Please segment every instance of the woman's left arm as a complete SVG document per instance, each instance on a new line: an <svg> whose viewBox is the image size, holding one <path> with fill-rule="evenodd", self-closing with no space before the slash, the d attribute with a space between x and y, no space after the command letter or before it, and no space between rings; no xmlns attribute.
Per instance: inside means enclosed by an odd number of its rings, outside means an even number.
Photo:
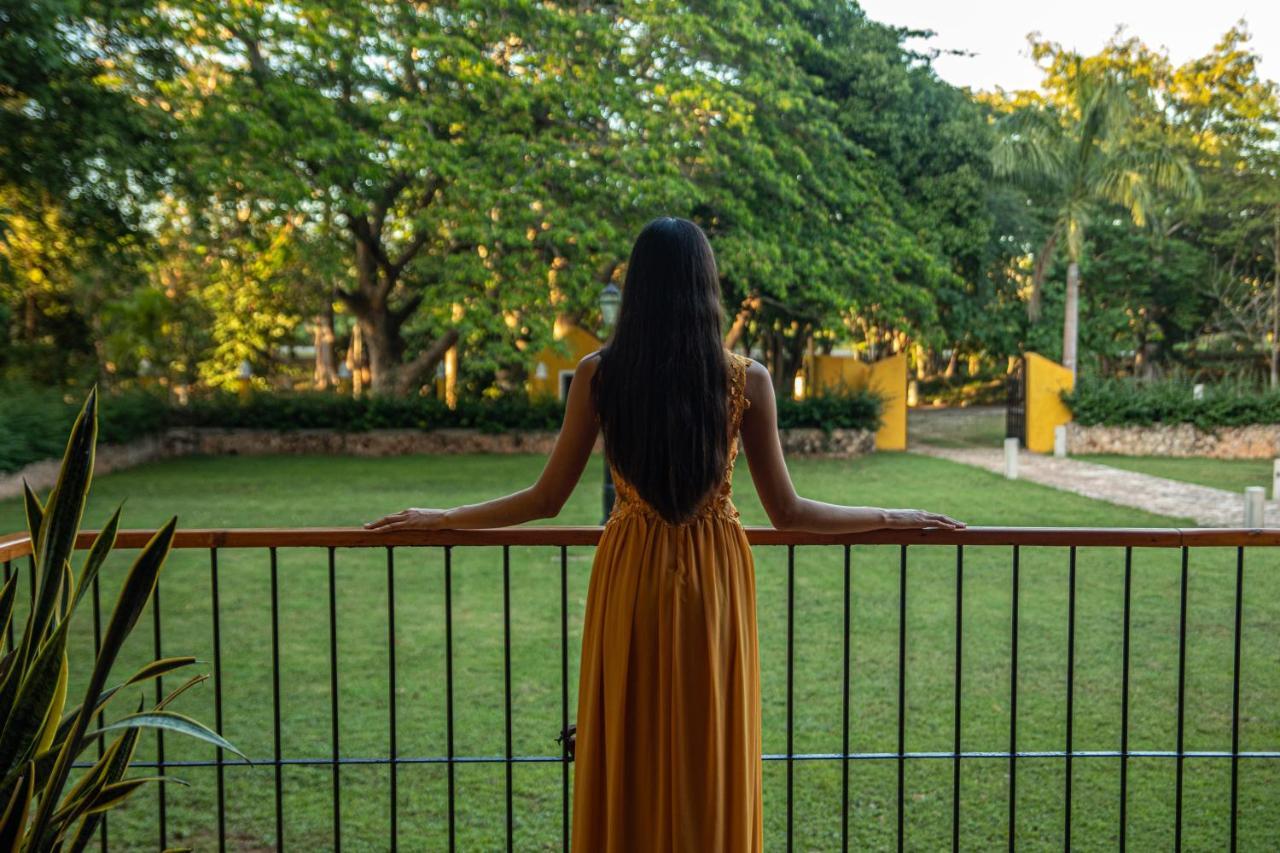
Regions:
<svg viewBox="0 0 1280 853"><path fill-rule="evenodd" d="M598 361L596 352L578 362L570 387L563 424L545 467L536 483L515 493L480 503L445 509L409 508L363 525L368 530L422 530L488 528L516 525L535 519L556 517L568 499L582 474L598 435L599 427L591 401L590 386Z"/></svg>

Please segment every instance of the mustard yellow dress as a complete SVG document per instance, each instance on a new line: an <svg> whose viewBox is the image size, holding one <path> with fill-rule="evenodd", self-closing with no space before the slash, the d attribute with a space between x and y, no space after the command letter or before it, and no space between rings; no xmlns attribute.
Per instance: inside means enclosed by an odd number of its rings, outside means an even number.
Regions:
<svg viewBox="0 0 1280 853"><path fill-rule="evenodd" d="M587 596L578 704L571 849L580 853L647 851L761 851L762 841L761 707L753 558L730 493L741 416L748 404L743 391L748 359L729 352L731 448L724 477L694 518L680 525L667 524L614 469L617 499L596 551Z"/></svg>

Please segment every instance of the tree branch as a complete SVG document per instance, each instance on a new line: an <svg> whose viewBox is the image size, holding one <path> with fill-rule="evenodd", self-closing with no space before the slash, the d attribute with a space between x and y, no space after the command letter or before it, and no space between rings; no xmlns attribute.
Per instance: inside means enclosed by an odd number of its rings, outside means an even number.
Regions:
<svg viewBox="0 0 1280 853"><path fill-rule="evenodd" d="M396 392L401 395L407 395L421 384L420 378L435 366L449 349L456 344L460 336L456 329L450 329L443 334L414 359L400 367L396 383Z"/></svg>

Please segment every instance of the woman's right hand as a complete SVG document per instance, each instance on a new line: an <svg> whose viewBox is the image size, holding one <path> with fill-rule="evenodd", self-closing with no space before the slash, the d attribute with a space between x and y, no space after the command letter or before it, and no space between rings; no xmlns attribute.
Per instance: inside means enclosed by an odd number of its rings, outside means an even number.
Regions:
<svg viewBox="0 0 1280 853"><path fill-rule="evenodd" d="M952 530L964 529L967 525L962 522L945 515L914 509L891 509L886 511L886 528L891 529L910 529L933 528Z"/></svg>

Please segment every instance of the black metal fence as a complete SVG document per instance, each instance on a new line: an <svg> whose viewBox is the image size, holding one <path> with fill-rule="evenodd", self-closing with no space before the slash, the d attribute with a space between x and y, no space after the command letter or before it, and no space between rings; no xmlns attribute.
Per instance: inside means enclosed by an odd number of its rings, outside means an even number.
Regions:
<svg viewBox="0 0 1280 853"><path fill-rule="evenodd" d="M951 766L951 845L958 850L961 840L962 766L974 761L1003 762L1007 768L1008 847L1015 848L1020 761L1052 758L1063 762L1062 838L1041 838L1042 843L1072 848L1073 763L1081 759L1111 758L1119 761L1119 847L1125 849L1130 760L1139 757L1174 761L1173 847L1183 848L1184 762L1211 759L1230 762L1229 831L1221 847L1237 850L1241 760L1280 760L1280 750L1240 750L1241 657L1247 550L1280 546L1280 531L972 528L963 532L895 531L835 537L752 528L748 534L754 546L785 548L786 627L785 632L785 752L764 754L764 761L785 764L786 847L798 837L794 811L797 762L824 762L839 765L841 776L840 849L849 849L850 765L862 761L896 762L896 846L901 851L907 839L906 767L909 761L948 761ZM180 531L174 547L207 549L212 623L214 727L223 731L224 711L219 554L225 548L265 548L270 581L273 747L271 758L252 761L272 767L277 848L286 846L283 769L293 766L328 767L332 792L332 848L341 849L343 770L356 765L385 766L391 797L385 846L394 850L400 842L397 789L400 768L408 765L439 764L447 775L447 822L440 842L451 850L457 845L456 768L470 763L505 765L505 848L516 849L513 769L518 764L559 763L562 847L569 850L571 761L567 754L517 755L513 748L512 722L511 547L532 545L559 551L559 691L561 724L571 723L568 547L595 544L601 528L539 528L373 535L348 529ZM504 751L501 755L458 755L455 749L453 550L458 547L495 546L502 548ZM286 755L282 749L279 574L278 553L281 548L318 548L327 553L330 752L321 756ZM335 573L340 549L353 547L385 550L388 694L386 755L370 757L344 756L341 738L339 612ZM396 556L400 550L438 548L443 565L444 621L445 752L439 755L404 755L397 745ZM840 752L797 752L795 748L796 548L816 545L843 547L841 728ZM851 751L851 560L857 546L898 545L896 750L891 752ZM1173 548L1180 552L1175 740L1165 750L1130 749L1131 610L1134 548ZM1085 545L1123 548L1123 578L1120 740L1115 750L1079 750L1073 740L1076 697L1077 549ZM954 648L951 750L907 751L907 621L910 554L919 548L950 549L954 556ZM1021 554L1025 545L1062 548L1067 596L1063 706L1066 734L1060 750L1019 750L1019 665ZM1230 745L1210 752L1185 750L1188 577L1192 551L1201 547L1234 548ZM965 555L969 544L1008 548L1009 725L1006 749L963 750L963 720ZM178 768L211 768L216 778L218 848L228 849L226 769L246 763L218 752L211 760L166 761L162 732L157 737L156 760L136 764L163 773ZM14 536L0 543L6 581L25 561L34 581L29 544ZM156 839L161 850L169 845L165 787L159 785ZM153 607L154 655L163 653L159 591ZM125 530L118 541L122 548L139 547L151 532ZM94 583L93 614L95 637L101 630L101 599ZM100 842L106 849L109 837L105 821ZM81 534L80 548L88 545L90 534ZM165 694L157 680L156 700Z"/></svg>

